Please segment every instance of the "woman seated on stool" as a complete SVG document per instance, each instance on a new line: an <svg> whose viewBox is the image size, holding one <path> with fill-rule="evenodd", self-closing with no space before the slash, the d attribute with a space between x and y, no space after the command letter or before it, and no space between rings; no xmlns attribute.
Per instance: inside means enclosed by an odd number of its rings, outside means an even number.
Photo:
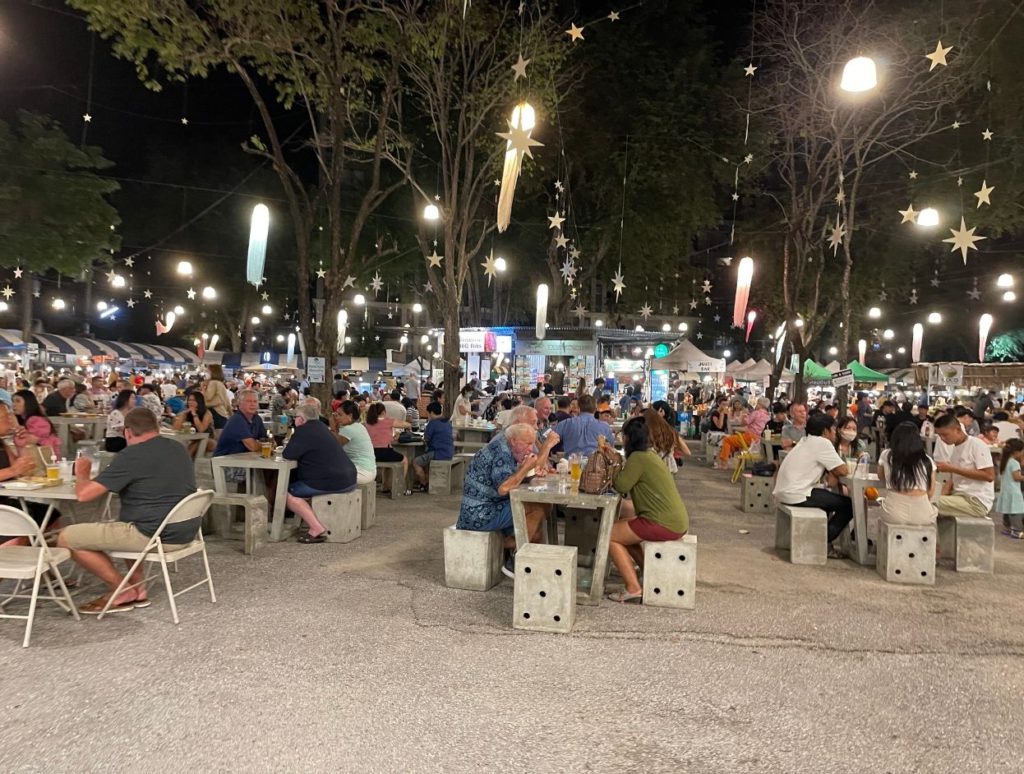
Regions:
<svg viewBox="0 0 1024 774"><path fill-rule="evenodd" d="M609 555L625 584L625 591L608 595L613 601L624 602L642 599L643 590L634 565L643 566L643 550L640 544L645 541L668 541L680 539L688 530L688 515L673 478L660 456L652 449L646 419L642 416L629 419L622 428L626 460L625 465L613 482L614 489L621 494L630 496L631 500L623 500L620 509L620 520L613 525L610 540ZM613 460L618 455L603 438L599 443L599 451Z"/></svg>
<svg viewBox="0 0 1024 774"><path fill-rule="evenodd" d="M198 390L193 390L188 396L185 410L178 414L173 421L173 429L180 432L187 431L191 428L198 433L210 433L213 428L213 413L207 409L204 395ZM190 457L195 458L199 443L198 441L190 441L188 447Z"/></svg>
<svg viewBox="0 0 1024 774"><path fill-rule="evenodd" d="M389 482L391 487L400 486L404 489L407 478L408 462L406 457L392 447L395 429L411 429L410 423L404 421L394 420L386 416L385 405L379 402L371 404L367 411L366 420L366 428L374 448L375 461L379 463L384 462L402 462L402 480ZM411 490L405 490L405 495L412 495Z"/></svg>
<svg viewBox="0 0 1024 774"><path fill-rule="evenodd" d="M112 404L111 410L108 414L105 433L105 452L118 452L124 449L127 444L124 434L125 417L135 406L135 391L125 389L118 392Z"/></svg>
<svg viewBox="0 0 1024 774"><path fill-rule="evenodd" d="M889 439L890 447L881 453L878 466L879 483L888 489L882 503L882 518L886 523L898 525L934 525L936 520L937 510L931 499L936 482L935 475L936 466L926 452L917 426L911 422L904 422L894 429Z"/></svg>
<svg viewBox="0 0 1024 774"><path fill-rule="evenodd" d="M32 444L48 447L52 450L54 458L60 458L62 454L61 442L51 423L42 410L34 393L26 389L15 392L12 399L14 412L23 431L16 432L14 439L15 444L20 447Z"/></svg>

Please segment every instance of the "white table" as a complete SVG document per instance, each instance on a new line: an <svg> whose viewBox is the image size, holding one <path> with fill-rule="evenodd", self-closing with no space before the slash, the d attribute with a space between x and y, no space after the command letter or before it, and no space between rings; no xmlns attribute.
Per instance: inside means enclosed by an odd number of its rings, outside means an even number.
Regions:
<svg viewBox="0 0 1024 774"><path fill-rule="evenodd" d="M874 559L870 558L870 548L868 544L867 523L867 508L865 494L865 489L872 487L876 488L880 494L885 490L876 473L854 477L853 474L841 477L840 482L848 488L852 502L854 518L852 524L853 547L855 551L854 559L861 565L874 565Z"/></svg>
<svg viewBox="0 0 1024 774"><path fill-rule="evenodd" d="M92 431L91 440L103 440L107 419L106 415L91 415L77 416L59 415L47 418L56 429L61 443L62 454L65 459L72 458L69 436L69 428L73 425L92 425Z"/></svg>
<svg viewBox="0 0 1024 774"><path fill-rule="evenodd" d="M246 470L246 493L254 493L253 478L252 471L257 470L277 470L274 510L272 517L270 536L271 541L278 542L284 539L284 518L287 494L291 470L297 467L296 461L270 458L264 458L257 452L243 453L210 457L216 494L228 494L226 486L225 468L242 468Z"/></svg>
<svg viewBox="0 0 1024 774"><path fill-rule="evenodd" d="M598 510L601 514L593 566L591 570L589 590L577 588L577 603L588 605L598 605L603 597L611 530L617 515L620 496L614 493L601 495L559 490L559 476L551 475L514 488L510 493L511 506L517 550L529 542L526 522L525 503L530 502ZM585 581L587 577L585 571L578 574L580 581Z"/></svg>
<svg viewBox="0 0 1024 774"><path fill-rule="evenodd" d="M188 450L189 445L193 442L199 442L196 453L196 459L202 458L205 454L210 436L210 433L190 432L186 432L170 430L161 430L159 435L181 443Z"/></svg>
<svg viewBox="0 0 1024 774"><path fill-rule="evenodd" d="M76 511L81 512L80 506L87 506L89 503L79 503L75 491L75 482L67 481L55 486L46 486L36 489L9 488L0 482L0 497L9 497L18 500L23 510L28 502L41 502L48 505L47 511L40 525L40 532L45 533L59 505L74 504L67 515L75 515ZM102 500L100 507L100 521L105 521L111 519L111 504L114 493L108 492Z"/></svg>

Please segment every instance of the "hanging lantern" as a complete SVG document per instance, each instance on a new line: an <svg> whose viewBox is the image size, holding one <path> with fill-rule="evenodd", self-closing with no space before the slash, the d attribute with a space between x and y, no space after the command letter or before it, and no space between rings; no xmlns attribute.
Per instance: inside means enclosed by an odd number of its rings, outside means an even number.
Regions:
<svg viewBox="0 0 1024 774"><path fill-rule="evenodd" d="M754 267L753 260L749 257L743 257L739 263L734 304L733 321L733 327L742 327L748 301Z"/></svg>
<svg viewBox="0 0 1024 774"><path fill-rule="evenodd" d="M938 211L935 208L927 207L919 212L916 222L917 227L934 227L939 225L940 220Z"/></svg>
<svg viewBox="0 0 1024 774"><path fill-rule="evenodd" d="M752 329L757 318L757 314L755 310L751 310L747 315L746 326L745 341L749 343L749 339Z"/></svg>
<svg viewBox="0 0 1024 774"><path fill-rule="evenodd" d="M993 321L992 315L985 313L979 319L979 362L985 362L985 351L987 344L989 334Z"/></svg>
<svg viewBox="0 0 1024 774"><path fill-rule="evenodd" d="M440 221L440 209L434 204L427 204L423 210L423 219L432 222Z"/></svg>
<svg viewBox="0 0 1024 774"><path fill-rule="evenodd" d="M176 313L173 311L169 311L165 316L165 322L161 322L158 318L156 322L156 335L158 336L169 332L172 328L176 320Z"/></svg>
<svg viewBox="0 0 1024 774"><path fill-rule="evenodd" d="M515 107L509 127L510 132L498 135L506 139L506 149L497 212L497 227L499 232L504 232L509 226L514 195L524 156L532 156L531 146L542 145L529 136L535 125L535 111L529 103L523 102Z"/></svg>
<svg viewBox="0 0 1024 774"><path fill-rule="evenodd" d="M212 352L215 350L219 341L219 334L214 334L211 338L209 344L208 351Z"/></svg>
<svg viewBox="0 0 1024 774"><path fill-rule="evenodd" d="M784 326L783 326L781 334L777 336L777 340L775 350L775 359L776 365L780 360L785 341L786 333Z"/></svg>
<svg viewBox="0 0 1024 774"><path fill-rule="evenodd" d="M340 309L337 315L337 353L343 353L345 347L347 322L348 318L347 311L343 309Z"/></svg>
<svg viewBox="0 0 1024 774"><path fill-rule="evenodd" d="M288 334L287 341L287 362L290 364L294 356L295 347L296 341L296 337L294 332Z"/></svg>
<svg viewBox="0 0 1024 774"><path fill-rule="evenodd" d="M858 345L859 361L861 365L865 365L865 361L867 346L866 340L862 339L858 341Z"/></svg>
<svg viewBox="0 0 1024 774"><path fill-rule="evenodd" d="M912 356L912 362L916 363L920 361L923 342L923 336L924 328L922 324L916 323L913 327L913 331L912 348L911 352Z"/></svg>
<svg viewBox="0 0 1024 774"><path fill-rule="evenodd" d="M257 287L262 283L266 253L267 240L269 225L269 209L263 204L258 204L254 207L252 215L247 262L247 281Z"/></svg>
<svg viewBox="0 0 1024 774"><path fill-rule="evenodd" d="M548 300L548 294L549 290L547 285L543 283L537 286L536 301L536 308L535 331L537 339L543 340L546 335L546 319Z"/></svg>
<svg viewBox="0 0 1024 774"><path fill-rule="evenodd" d="M845 91L853 93L859 93L871 90L877 86L877 75L876 66L872 58L860 56L850 60L844 67L840 88Z"/></svg>

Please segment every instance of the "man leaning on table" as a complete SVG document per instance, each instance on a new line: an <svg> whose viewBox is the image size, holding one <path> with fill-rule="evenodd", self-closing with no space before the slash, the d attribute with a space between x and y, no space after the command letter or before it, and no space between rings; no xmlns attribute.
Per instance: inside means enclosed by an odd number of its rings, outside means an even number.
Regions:
<svg viewBox="0 0 1024 774"><path fill-rule="evenodd" d="M991 453L987 445L979 438L969 436L955 415L947 414L935 421L935 430L941 442L935 449L936 468L939 472L952 474L951 479L945 483L941 496L936 503L939 515L952 516L956 515L983 517L991 510L995 497L994 487L995 471Z"/></svg>
<svg viewBox="0 0 1024 774"><path fill-rule="evenodd" d="M91 502L111 492L121 495L120 521L74 524L62 530L58 538L58 546L70 549L72 560L100 579L111 589L108 593L79 608L83 614L100 614L109 596L123 580L106 551L142 551L166 516L182 499L196 491L193 462L182 444L160 436L158 424L152 412L141 407L132 410L125 417L125 437L127 446L96 479L90 480L91 460L83 457L75 461L76 497L79 502ZM140 567L130 579L132 585L120 594L107 612L118 612L149 606L147 591L143 583L143 574ZM201 517L167 526L160 538L166 550L175 550L191 543L200 528Z"/></svg>
<svg viewBox="0 0 1024 774"><path fill-rule="evenodd" d="M267 438L267 432L263 422L258 413L259 408L257 392L251 389L241 389L237 395L237 410L228 420L221 432L213 457L259 451L261 442ZM263 474L269 510L273 512L276 500L277 471L273 469L263 469ZM243 468L236 467L225 470L225 475L228 480L238 482L245 481L245 473Z"/></svg>

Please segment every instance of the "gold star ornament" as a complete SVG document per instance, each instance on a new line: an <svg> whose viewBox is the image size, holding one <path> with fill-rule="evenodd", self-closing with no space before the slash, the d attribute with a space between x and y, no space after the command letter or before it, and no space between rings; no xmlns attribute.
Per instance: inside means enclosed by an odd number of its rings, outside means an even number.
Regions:
<svg viewBox="0 0 1024 774"><path fill-rule="evenodd" d="M969 250L977 250L975 243L986 238L982 236L975 236L976 227L967 230L964 218L962 216L959 230L950 229L952 237L941 241L952 244L951 253L959 249L961 251L963 260L966 265L967 255Z"/></svg>
<svg viewBox="0 0 1024 774"><path fill-rule="evenodd" d="M935 51L924 56L931 61L929 72L933 70L939 65L946 66L947 64L946 57L954 46L943 48L941 40L937 42Z"/></svg>

